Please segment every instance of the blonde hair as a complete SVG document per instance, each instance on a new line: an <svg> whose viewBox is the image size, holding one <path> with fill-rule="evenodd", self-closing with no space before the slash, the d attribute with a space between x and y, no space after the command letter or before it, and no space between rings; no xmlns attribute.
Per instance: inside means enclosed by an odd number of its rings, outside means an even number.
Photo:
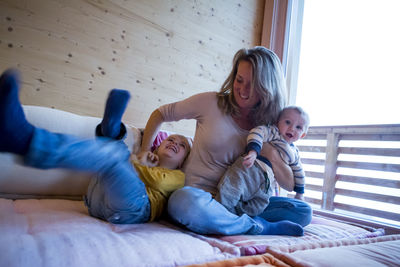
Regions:
<svg viewBox="0 0 400 267"><path fill-rule="evenodd" d="M285 105L286 97L286 88L285 81L280 60L276 54L270 50L262 46L258 46L250 49L240 49L235 55L233 59L233 67L229 75L223 84L218 95L218 105L224 113L232 115L240 115L240 110L234 98L233 89L233 85L237 74L238 66L241 61L248 61L252 66L253 71L252 84L252 88L257 92L260 97L260 101L253 108L250 115L253 119L252 123L255 125L272 124L276 123L280 112Z"/></svg>

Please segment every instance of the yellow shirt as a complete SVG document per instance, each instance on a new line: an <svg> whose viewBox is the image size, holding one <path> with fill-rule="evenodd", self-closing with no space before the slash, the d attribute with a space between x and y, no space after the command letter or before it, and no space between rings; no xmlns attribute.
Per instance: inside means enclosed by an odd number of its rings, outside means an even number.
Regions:
<svg viewBox="0 0 400 267"><path fill-rule="evenodd" d="M159 167L149 167L141 165L137 162L133 161L134 166L140 178L146 186L146 191L149 198L151 209L151 213L149 221L153 221L161 216L167 203L168 197L176 190L184 186L185 175L182 171L178 170L173 170L165 168Z"/></svg>

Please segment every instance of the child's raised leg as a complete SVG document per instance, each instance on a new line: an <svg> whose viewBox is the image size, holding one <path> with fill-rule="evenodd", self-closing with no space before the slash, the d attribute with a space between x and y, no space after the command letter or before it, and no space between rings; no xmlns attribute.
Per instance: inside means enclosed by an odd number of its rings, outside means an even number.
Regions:
<svg viewBox="0 0 400 267"><path fill-rule="evenodd" d="M83 139L70 135L52 133L44 129L36 128L28 152L24 157L24 163L30 166L43 169L56 168L65 168L90 172L94 174L87 192L86 201L91 215L113 223L143 223L149 221L150 211L150 206L145 186L129 161L130 152L123 142L116 142L107 138L87 139Z"/></svg>
<svg viewBox="0 0 400 267"><path fill-rule="evenodd" d="M54 168L66 168L96 173L96 186L90 188L99 190L87 191L90 202L89 212L93 215L114 223L142 223L148 221L150 213L150 206L146 191L145 186L128 160L130 155L126 146L120 142L112 142L105 138L83 140L75 136L53 133L41 128L36 128L27 121L18 97L19 83L19 74L14 70L6 70L0 78L0 151L15 153L23 156L24 163L30 166L43 169Z"/></svg>
<svg viewBox="0 0 400 267"><path fill-rule="evenodd" d="M114 89L110 91L110 92L106 102L106 105L102 122L96 128L96 136L103 136L118 140L124 138L126 132L126 128L121 122L121 120L127 105L130 97L130 93L128 91L119 89Z"/></svg>

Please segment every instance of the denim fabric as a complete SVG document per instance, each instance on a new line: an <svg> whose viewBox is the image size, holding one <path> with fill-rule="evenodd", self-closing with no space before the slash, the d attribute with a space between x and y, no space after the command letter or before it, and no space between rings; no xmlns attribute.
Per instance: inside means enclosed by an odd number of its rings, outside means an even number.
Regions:
<svg viewBox="0 0 400 267"><path fill-rule="evenodd" d="M212 234L233 235L244 234L253 235L258 234L262 231L263 227L246 214L239 216L229 212L224 206L212 198L211 194L201 189L185 186L172 194L168 202L168 212L173 220L193 231L202 234ZM310 223L312 214L311 207L306 203L296 199L281 197L271 197L270 202L265 211L259 216L271 222L283 220L289 220L300 224L304 226Z"/></svg>
<svg viewBox="0 0 400 267"><path fill-rule="evenodd" d="M172 219L178 223L197 233L204 234L219 234L226 235L249 234L257 234L261 232L263 227L246 214L239 216L228 211L224 206L214 199L210 193L198 188L186 186L175 191L170 197L168 203L168 212Z"/></svg>
<svg viewBox="0 0 400 267"><path fill-rule="evenodd" d="M90 214L95 217L114 223L122 224L129 223L140 223L147 222L150 217L150 205L145 186L138 176L136 171L129 161L129 151L123 142L119 142L106 138L88 139L84 140L70 135L52 133L44 129L36 128L28 151L24 158L24 163L30 166L43 169L54 168L64 168L90 172L94 174L89 186L85 200Z"/></svg>
<svg viewBox="0 0 400 267"><path fill-rule="evenodd" d="M305 202L297 199L284 197L277 197L273 196L269 198L270 202L266 209L259 216L270 222L275 222L284 220L288 220L295 223L299 224L304 227L310 223L312 218L312 208Z"/></svg>

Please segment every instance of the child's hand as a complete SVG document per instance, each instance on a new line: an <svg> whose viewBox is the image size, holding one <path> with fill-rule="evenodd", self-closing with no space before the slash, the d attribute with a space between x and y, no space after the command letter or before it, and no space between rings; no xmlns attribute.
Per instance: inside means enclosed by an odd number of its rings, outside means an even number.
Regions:
<svg viewBox="0 0 400 267"><path fill-rule="evenodd" d="M296 193L295 197L293 198L298 199L304 201L304 194Z"/></svg>
<svg viewBox="0 0 400 267"><path fill-rule="evenodd" d="M146 152L140 152L137 156L137 158L140 164L150 167L154 167L158 166L159 161L159 157L155 154L149 151L144 151Z"/></svg>
<svg viewBox="0 0 400 267"><path fill-rule="evenodd" d="M244 156L243 162L243 166L246 166L244 167L249 168L253 166L255 159L256 161L257 155L256 151L252 150L250 151L249 151L247 155Z"/></svg>
<svg viewBox="0 0 400 267"><path fill-rule="evenodd" d="M158 166L159 162L159 158L158 155L155 154L151 152L148 152L147 157L148 166L151 167L153 167Z"/></svg>

